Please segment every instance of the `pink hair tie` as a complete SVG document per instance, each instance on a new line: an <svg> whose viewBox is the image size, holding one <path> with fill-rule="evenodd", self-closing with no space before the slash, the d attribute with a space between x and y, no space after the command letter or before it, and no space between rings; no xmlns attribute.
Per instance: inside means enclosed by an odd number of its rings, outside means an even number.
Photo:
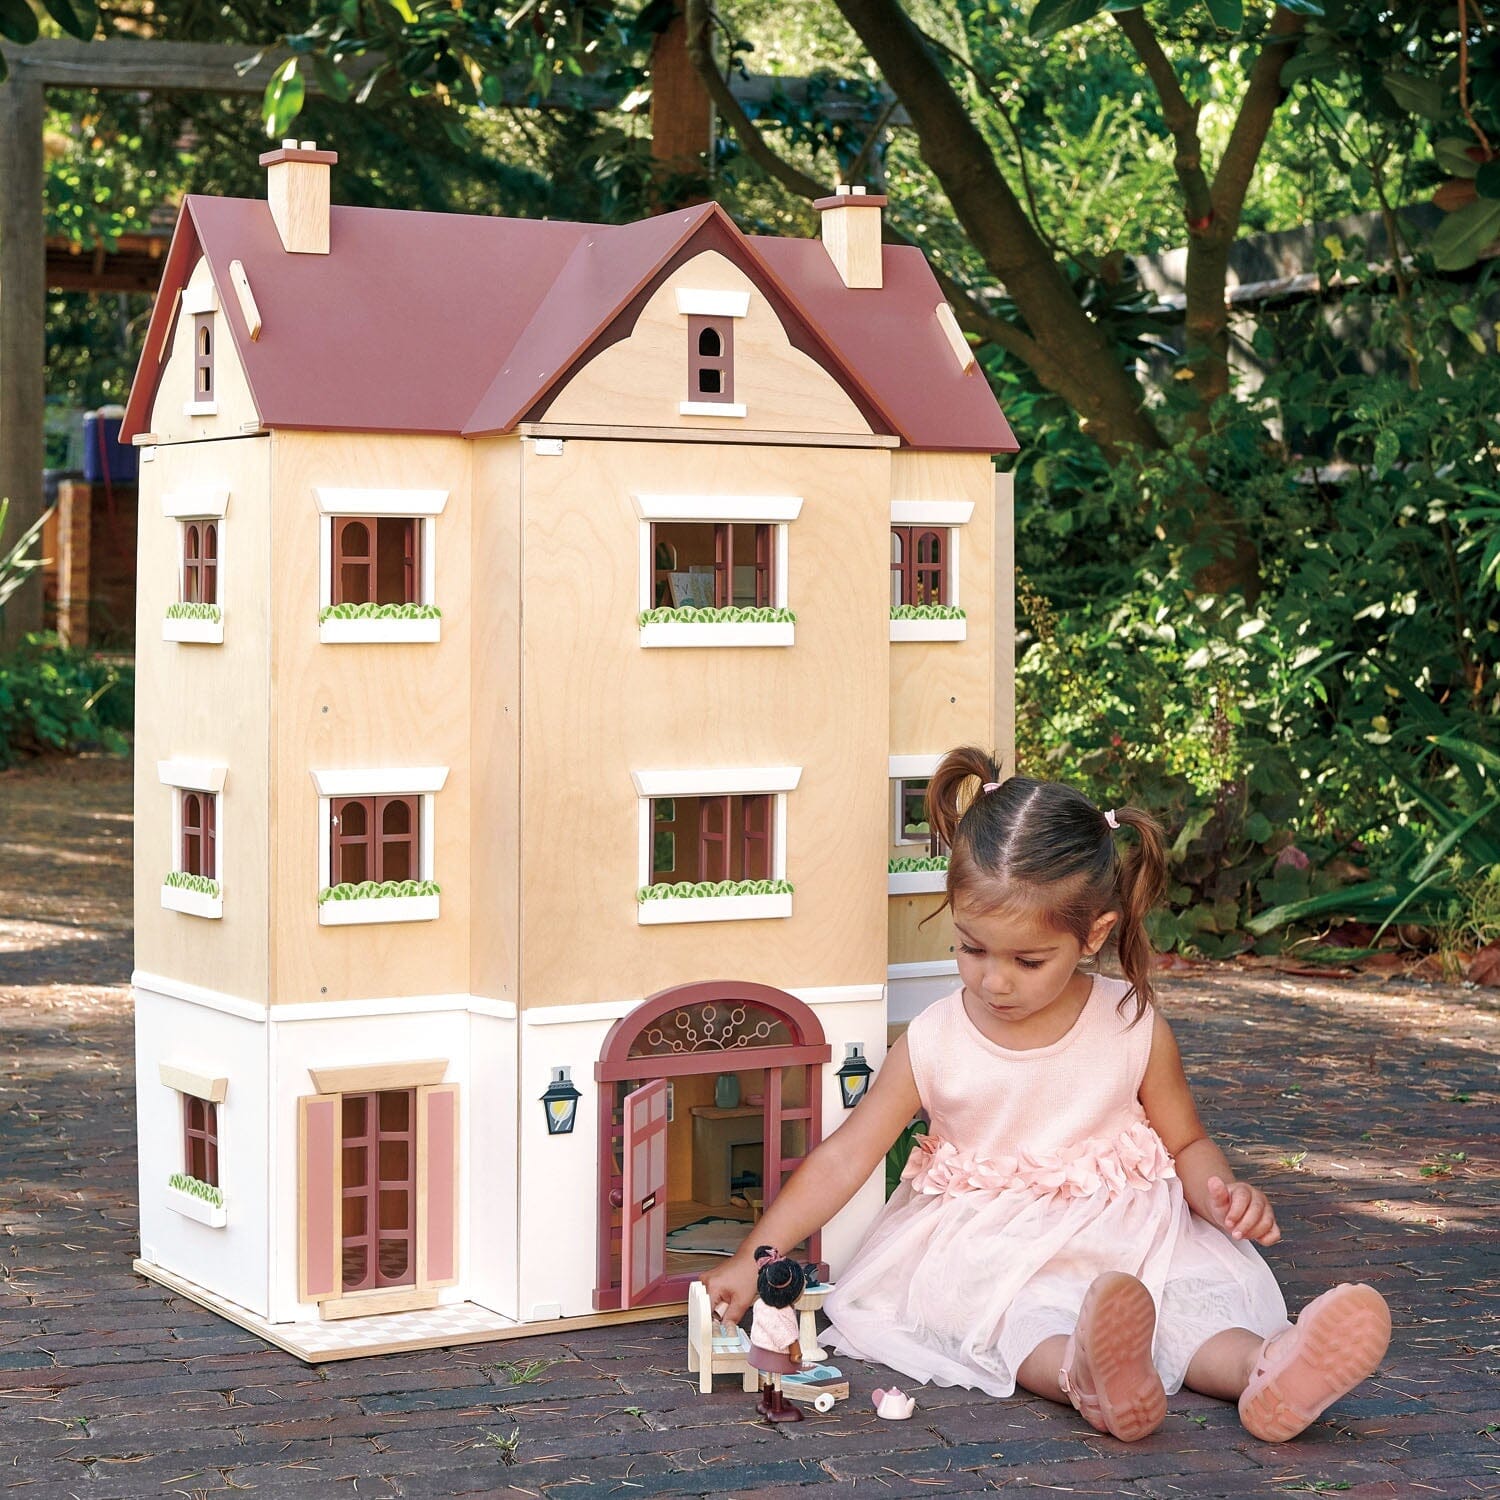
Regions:
<svg viewBox="0 0 1500 1500"><path fill-rule="evenodd" d="M1000 787L1001 783L997 782L986 782L982 784L982 792L986 794L996 791Z"/></svg>
<svg viewBox="0 0 1500 1500"><path fill-rule="evenodd" d="M1114 809L1106 810L1103 815L1108 826L1113 830L1117 830L1120 826L1119 820Z"/></svg>
<svg viewBox="0 0 1500 1500"><path fill-rule="evenodd" d="M786 1259L780 1251L772 1248L757 1253L756 1260L758 1265L766 1265Z"/></svg>

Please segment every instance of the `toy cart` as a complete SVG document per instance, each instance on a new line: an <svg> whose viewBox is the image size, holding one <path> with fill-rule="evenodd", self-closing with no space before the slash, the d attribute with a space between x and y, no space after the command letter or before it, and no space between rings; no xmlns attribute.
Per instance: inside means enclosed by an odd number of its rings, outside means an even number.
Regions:
<svg viewBox="0 0 1500 1500"><path fill-rule="evenodd" d="M832 1411L837 1401L847 1399L849 1395L848 1380L836 1366L820 1364L796 1374L788 1374L781 1378L782 1393L786 1399L811 1405L816 1412L825 1413Z"/></svg>

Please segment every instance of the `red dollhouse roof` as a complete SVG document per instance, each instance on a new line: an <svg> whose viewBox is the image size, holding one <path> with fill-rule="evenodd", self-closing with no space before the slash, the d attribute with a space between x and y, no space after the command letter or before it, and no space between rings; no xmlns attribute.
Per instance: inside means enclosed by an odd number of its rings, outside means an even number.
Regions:
<svg viewBox="0 0 1500 1500"><path fill-rule="evenodd" d="M770 299L795 342L838 377L874 427L916 448L995 452L1016 450L1015 439L977 365L962 373L934 313L942 296L920 250L885 246L883 289L850 291L843 285L819 242L744 236L714 203L620 226L345 207L331 208L329 255L287 254L264 201L191 196L184 202L126 413L125 437L146 429L178 296L201 252L205 256L260 419L269 428L478 435L510 431L523 419L540 417L555 390L600 347L628 334L641 304L672 266L708 247L730 256ZM251 341L228 272L232 260L242 261L262 317L261 337Z"/></svg>

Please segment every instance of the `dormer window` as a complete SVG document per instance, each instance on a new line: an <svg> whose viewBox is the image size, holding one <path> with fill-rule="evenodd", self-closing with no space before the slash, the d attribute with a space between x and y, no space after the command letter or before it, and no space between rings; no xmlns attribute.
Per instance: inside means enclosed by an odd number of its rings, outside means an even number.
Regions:
<svg viewBox="0 0 1500 1500"><path fill-rule="evenodd" d="M694 402L733 403L733 318L700 316L688 318L690 347L688 400Z"/></svg>
<svg viewBox="0 0 1500 1500"><path fill-rule="evenodd" d="M199 403L210 402L215 399L214 380L214 318L212 313L201 313L194 316L194 401Z"/></svg>

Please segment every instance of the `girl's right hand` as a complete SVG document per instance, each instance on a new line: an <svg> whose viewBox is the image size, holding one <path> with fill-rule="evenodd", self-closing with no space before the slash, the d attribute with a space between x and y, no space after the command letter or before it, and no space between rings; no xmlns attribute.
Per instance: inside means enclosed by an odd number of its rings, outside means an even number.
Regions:
<svg viewBox="0 0 1500 1500"><path fill-rule="evenodd" d="M710 1304L714 1317L727 1324L737 1325L755 1300L758 1274L753 1261L741 1251L732 1256L724 1265L701 1278L707 1289Z"/></svg>

